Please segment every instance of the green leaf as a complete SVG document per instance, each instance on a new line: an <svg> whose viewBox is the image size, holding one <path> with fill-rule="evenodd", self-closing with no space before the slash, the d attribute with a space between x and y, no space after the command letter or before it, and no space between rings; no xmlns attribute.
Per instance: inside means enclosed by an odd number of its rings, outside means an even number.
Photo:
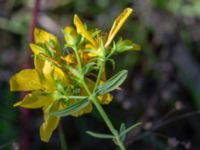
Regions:
<svg viewBox="0 0 200 150"><path fill-rule="evenodd" d="M74 69L74 68L67 64L63 64L66 69L67 69L72 73L77 76L79 76L79 74L80 74L78 70Z"/></svg>
<svg viewBox="0 0 200 150"><path fill-rule="evenodd" d="M141 49L140 45L136 44L129 40L123 40L122 39L118 40L118 41L115 45L114 47L116 52L120 53L123 52L131 50L134 50L139 51Z"/></svg>
<svg viewBox="0 0 200 150"><path fill-rule="evenodd" d="M87 98L87 96L69 96L69 99L83 99Z"/></svg>
<svg viewBox="0 0 200 150"><path fill-rule="evenodd" d="M59 99L63 98L64 99L71 99L82 100L88 98L88 96L61 96L63 95L59 96Z"/></svg>
<svg viewBox="0 0 200 150"><path fill-rule="evenodd" d="M83 73L86 74L92 70L96 69L95 68L96 63L92 62L91 62L87 64L83 67Z"/></svg>
<svg viewBox="0 0 200 150"><path fill-rule="evenodd" d="M123 122L120 127L119 134L123 133L126 129L125 126L125 124ZM123 143L126 137L126 134L125 134L121 136L120 135L120 139Z"/></svg>
<svg viewBox="0 0 200 150"><path fill-rule="evenodd" d="M108 80L102 85L100 85L97 87L97 91L95 92L99 95L102 95L111 91L115 90L117 88L123 83L127 76L128 72L127 70L123 70L119 72Z"/></svg>
<svg viewBox="0 0 200 150"><path fill-rule="evenodd" d="M119 136L120 134L120 138L124 136L126 136L126 134L135 128L142 124L142 122L139 122L135 124L126 129L121 132L120 132Z"/></svg>
<svg viewBox="0 0 200 150"><path fill-rule="evenodd" d="M68 107L67 108L60 111L50 112L51 115L56 116L61 116L59 117L66 116L71 115L71 114L79 111L85 107L90 103L88 99L83 99L85 100L78 101L72 105Z"/></svg>
<svg viewBox="0 0 200 150"><path fill-rule="evenodd" d="M108 139L112 139L115 137L113 135L105 134L97 133L90 131L86 131L86 133L93 137L97 138Z"/></svg>
<svg viewBox="0 0 200 150"><path fill-rule="evenodd" d="M112 59L107 59L107 61L111 62L113 69L114 71L115 65L115 61Z"/></svg>

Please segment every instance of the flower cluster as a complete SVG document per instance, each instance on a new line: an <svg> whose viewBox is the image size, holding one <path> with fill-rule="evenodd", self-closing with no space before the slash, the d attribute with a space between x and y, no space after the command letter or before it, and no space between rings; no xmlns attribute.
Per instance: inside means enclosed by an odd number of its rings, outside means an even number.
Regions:
<svg viewBox="0 0 200 150"><path fill-rule="evenodd" d="M44 121L40 128L40 136L42 141L48 142L53 132L58 125L61 117L69 115L76 116L80 116L83 114L92 112L92 104L91 98L95 97L100 104L109 104L112 100L112 96L107 92L102 92L102 94L98 94L99 87L106 85L105 62L108 61L113 61L110 57L115 54L129 50L138 50L140 49L139 45L135 44L128 40L123 40L121 39L116 42L112 42L115 36L133 10L130 8L126 8L116 19L109 33L107 34L98 29L88 30L85 24L84 25L76 14L74 17L74 22L75 28L71 26L65 27L63 31L65 42L64 48L61 46L56 36L37 28L34 31L34 36L35 42L30 44L32 50L34 55L34 69L25 69L15 74L10 80L10 87L11 91L32 91L24 97L21 101L17 102L14 106L20 106L26 108L42 108L44 115Z"/></svg>

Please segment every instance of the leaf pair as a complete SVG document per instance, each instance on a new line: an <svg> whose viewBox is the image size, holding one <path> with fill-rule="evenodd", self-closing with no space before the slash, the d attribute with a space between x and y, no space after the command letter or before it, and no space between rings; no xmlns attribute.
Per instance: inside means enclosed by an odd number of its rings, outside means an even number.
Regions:
<svg viewBox="0 0 200 150"><path fill-rule="evenodd" d="M128 132L129 132L140 125L141 125L141 122L137 122L139 123L134 124L131 126L127 128L126 128L124 123L121 124L119 132L119 137L122 142L124 142L125 139ZM98 133L90 131L86 131L86 133L93 137L97 138L106 139L111 139L115 140L115 137L113 135L107 134Z"/></svg>
<svg viewBox="0 0 200 150"><path fill-rule="evenodd" d="M102 95L103 95L110 92L111 91L115 90L117 88L123 83L127 76L127 70L122 70L105 82L105 84L98 86L96 92L95 96ZM71 114L79 111L87 106L90 102L89 98L82 99L82 97L80 97L78 101L77 101L72 105L68 107L67 108L60 111L52 112L51 111L51 115L58 116L63 117L61 116L66 116L71 115Z"/></svg>
<svg viewBox="0 0 200 150"><path fill-rule="evenodd" d="M126 128L124 123L121 124L119 132L119 136L121 141L123 142L125 140L127 133L128 133L135 128L142 124L142 122L137 122L139 123L134 124L127 128Z"/></svg>

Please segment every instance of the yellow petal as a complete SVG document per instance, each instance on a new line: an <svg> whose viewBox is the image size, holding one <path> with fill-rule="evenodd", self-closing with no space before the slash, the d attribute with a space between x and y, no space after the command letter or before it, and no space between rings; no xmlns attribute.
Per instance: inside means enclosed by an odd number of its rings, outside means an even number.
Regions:
<svg viewBox="0 0 200 150"><path fill-rule="evenodd" d="M57 80L61 82L63 86L67 86L69 83L69 76L68 76L63 72L64 71L59 68L54 66L54 70L53 75L54 80Z"/></svg>
<svg viewBox="0 0 200 150"><path fill-rule="evenodd" d="M121 16L118 16L115 20L111 29L108 36L107 41L105 45L105 47L108 47L111 42L115 36L122 26L126 20L132 12L133 10L131 8L127 8L119 15Z"/></svg>
<svg viewBox="0 0 200 150"><path fill-rule="evenodd" d="M90 49L91 51L87 53L84 53L85 56L88 57L88 60L91 58L98 56L98 51L95 49L94 51L94 46L93 45L89 43L90 44L85 44L85 49ZM93 50L93 51L92 52L92 50Z"/></svg>
<svg viewBox="0 0 200 150"><path fill-rule="evenodd" d="M60 117L55 116L51 116L49 113L49 109L48 111L49 106L47 106L43 108L44 116L44 121L41 126L40 129L40 136L42 141L47 142L48 142L53 132L57 127L59 123L60 119ZM54 111L58 111L60 106L59 107L59 103L57 104L53 106L52 106L51 110Z"/></svg>
<svg viewBox="0 0 200 150"><path fill-rule="evenodd" d="M70 35L75 38L77 36L77 32L76 31L73 27L69 26L66 26L64 30L66 32Z"/></svg>
<svg viewBox="0 0 200 150"><path fill-rule="evenodd" d="M25 69L17 73L13 76L11 78L9 82L10 84L10 90L13 91L26 91L37 90L41 89L41 85L39 77L37 71L34 69Z"/></svg>
<svg viewBox="0 0 200 150"><path fill-rule="evenodd" d="M35 55L37 55L41 53L44 53L44 49L41 47L33 43L31 43L30 46L31 49Z"/></svg>
<svg viewBox="0 0 200 150"><path fill-rule="evenodd" d="M55 88L53 76L53 69L54 69L52 64L50 64L52 63L48 61L44 61L44 65L42 69L42 73L44 78L45 79L40 81L43 83L43 86L46 90L53 91Z"/></svg>
<svg viewBox="0 0 200 150"><path fill-rule="evenodd" d="M60 49L60 47L57 37L52 34L49 33L43 30L36 28L35 28L34 32L34 36L35 42L36 44L40 44L43 43L41 44L52 42L50 41L54 42L55 46L56 47L52 47L56 49L56 50Z"/></svg>
<svg viewBox="0 0 200 150"><path fill-rule="evenodd" d="M91 42L92 45L96 47L97 45L96 41L95 41L91 35L85 28L83 24L77 15L75 15L74 18L74 25L76 26L77 30L77 32L87 39L90 43Z"/></svg>
<svg viewBox="0 0 200 150"><path fill-rule="evenodd" d="M47 60L45 60L44 56L40 55L34 55L34 65L36 70L37 70L40 80L42 86L42 90L43 89L50 91L53 91L55 88L53 77L53 73L54 67L51 62L50 62Z"/></svg>
<svg viewBox="0 0 200 150"><path fill-rule="evenodd" d="M77 34L76 30L72 27L70 26L66 26L64 30L66 33L66 34L65 33L64 36L65 40L67 45L69 45L73 44L73 39L74 41L77 35ZM67 34L66 36L67 33L70 37L67 36Z"/></svg>
<svg viewBox="0 0 200 150"><path fill-rule="evenodd" d="M105 104L106 105L110 103L112 101L113 97L111 94L108 93L100 96L98 96L98 100L99 100L101 104ZM104 84L106 80L106 71L104 67L103 71L100 82L100 85Z"/></svg>
<svg viewBox="0 0 200 150"><path fill-rule="evenodd" d="M110 103L112 101L113 97L111 94L108 93L101 96L98 96L98 99L101 104L106 105Z"/></svg>
<svg viewBox="0 0 200 150"><path fill-rule="evenodd" d="M51 62L47 61L46 62L45 60L44 65L42 69L44 75L48 75L52 73L53 69L53 66Z"/></svg>
<svg viewBox="0 0 200 150"><path fill-rule="evenodd" d="M76 64L76 57L74 53L69 53L71 54L66 54L68 55L64 57L64 61L65 60L67 64L71 65L72 64Z"/></svg>
<svg viewBox="0 0 200 150"><path fill-rule="evenodd" d="M48 61L45 61L44 64L42 71L44 79L40 81L43 83L43 86L46 90L51 91L55 90L56 86L56 81L58 81L63 84L61 85L67 86L69 82L69 79L67 75L59 68L55 66Z"/></svg>
<svg viewBox="0 0 200 150"><path fill-rule="evenodd" d="M34 66L36 71L37 71L41 84L43 89L46 89L45 77L43 73L43 69L45 64L45 59L43 55L34 55Z"/></svg>
<svg viewBox="0 0 200 150"><path fill-rule="evenodd" d="M35 71L36 69L38 73L41 74L42 73L42 69L44 65L44 56L42 55L34 55L34 63Z"/></svg>
<svg viewBox="0 0 200 150"><path fill-rule="evenodd" d="M39 91L37 91L26 95L23 99L23 100L18 102L14 104L14 107L19 106L26 108L32 108L32 109L36 108L40 108L53 102L54 100L53 96L52 98L51 96Z"/></svg>
<svg viewBox="0 0 200 150"><path fill-rule="evenodd" d="M69 83L69 79L67 75L59 68L54 65L49 61L48 60L44 60L43 56L39 55L36 55L34 59L34 64L37 71L39 75L40 80L42 85L42 88L48 91L52 91L55 90L56 87L55 82L58 81L59 81L65 86Z"/></svg>

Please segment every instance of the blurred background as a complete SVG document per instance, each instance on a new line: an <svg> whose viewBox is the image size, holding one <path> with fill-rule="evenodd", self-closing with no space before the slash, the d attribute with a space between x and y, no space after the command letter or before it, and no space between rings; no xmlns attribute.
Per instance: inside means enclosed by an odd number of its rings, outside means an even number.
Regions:
<svg viewBox="0 0 200 150"><path fill-rule="evenodd" d="M31 110L28 112L19 108L14 108L13 104L20 99L20 93L16 92L10 92L8 82L10 77L17 72L24 68L30 68L32 63L28 62L32 56L30 55L28 43L32 41L31 30L34 24L39 27L55 34L64 43L63 36L61 30L67 25L73 25L73 16L76 12L89 27L96 27L108 32L115 18L125 7L131 7L135 9L134 14L130 17L117 36L133 40L136 43L140 44L143 49L139 52L127 52L114 57L117 61L115 71L108 63L108 76L122 69L129 69L129 74L127 80L122 86L122 90L113 91L114 100L110 105L104 107L116 127L119 128L121 122L123 122L128 126L141 121L144 123L133 131L127 137L125 142L128 150L183 150L187 149L194 150L198 150L200 146L200 68L200 0L55 0L41 0L38 6L39 10L35 8L35 0L0 0L0 149L5 150L40 150L44 149L53 150L61 150L58 131L56 130L48 144L41 142L39 135L39 127L43 120L42 110ZM88 130L107 133L109 131L95 109L91 114L83 116L79 118L67 117L62 119L62 125L64 132L68 149L75 150L106 150L115 149L115 145L110 141L93 138L84 133ZM35 14L35 20L32 19Z"/></svg>

